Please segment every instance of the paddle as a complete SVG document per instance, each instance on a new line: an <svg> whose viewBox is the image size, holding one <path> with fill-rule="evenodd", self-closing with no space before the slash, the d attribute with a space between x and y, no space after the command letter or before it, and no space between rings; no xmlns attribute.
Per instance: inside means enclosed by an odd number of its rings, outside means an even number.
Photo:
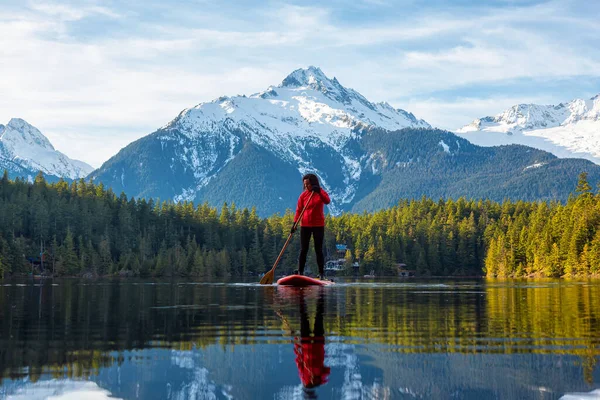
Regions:
<svg viewBox="0 0 600 400"><path fill-rule="evenodd" d="M310 202L314 193L315 192L311 192L308 200L304 206L296 222L294 223L293 228L288 237L271 270L268 271L261 279L259 283L264 285L267 284L272 284L274 279L274 271L280 260L293 235L293 231L295 231L302 218L302 216L307 206Z"/></svg>

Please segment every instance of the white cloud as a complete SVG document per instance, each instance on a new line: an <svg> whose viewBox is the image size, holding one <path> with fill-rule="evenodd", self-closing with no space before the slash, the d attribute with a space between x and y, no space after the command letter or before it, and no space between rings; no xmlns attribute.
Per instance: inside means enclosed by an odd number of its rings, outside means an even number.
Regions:
<svg viewBox="0 0 600 400"><path fill-rule="evenodd" d="M203 23L184 24L165 15L159 25L130 10L113 9L92 3L82 7L53 2L33 3L19 12L0 11L0 45L3 61L0 65L0 75L9 78L0 80L0 124L14 117L24 118L47 134L59 150L97 166L125 143L151 132L176 116L182 109L223 95L250 94L277 83L295 68L316 65L374 101L389 101L438 126L454 129L478 117L499 112L510 105L539 98L535 93L499 98L492 93L477 99L467 93L459 99L444 99L434 93L451 89L518 79L533 79L584 75L600 77L600 52L594 39L600 31L600 27L592 16L572 16L561 2L489 12L480 9L476 16L460 12L427 10L427 15L412 14L393 20L344 21L335 7L305 7L286 5L230 14L202 12L198 17ZM128 32L98 32L91 37L80 38L70 25L85 18L93 19L100 28L102 18L125 21ZM94 153L81 151L88 146L94 148Z"/></svg>
<svg viewBox="0 0 600 400"><path fill-rule="evenodd" d="M81 6L76 7L60 3L31 1L28 7L29 9L40 13L50 17L55 17L63 21L76 21L84 18L84 17L96 14L111 18L121 18L122 15L108 8L95 5L81 7Z"/></svg>
<svg viewBox="0 0 600 400"><path fill-rule="evenodd" d="M256 92L280 77L267 68L232 66L213 72L196 71L154 62L157 58L192 49L190 41L185 39L171 40L134 38L121 41L108 40L97 43L83 43L42 39L41 33L56 29L56 24L32 18L0 25L0 46L10 62L0 64L0 75L13 78L0 80L0 110L1 121L5 123L12 117L21 117L37 127L50 138L56 148L69 156L98 166L124 145L164 125L184 108L224 94L238 94L240 90L254 85ZM122 58L142 60L141 65L131 66L120 62Z"/></svg>
<svg viewBox="0 0 600 400"><path fill-rule="evenodd" d="M323 22L328 20L330 16L330 11L325 8L288 5L284 5L280 8L277 8L272 11L267 12L267 15L272 17L272 21L280 21L280 24L289 28L302 31L309 31L314 29L318 29L322 26Z"/></svg>

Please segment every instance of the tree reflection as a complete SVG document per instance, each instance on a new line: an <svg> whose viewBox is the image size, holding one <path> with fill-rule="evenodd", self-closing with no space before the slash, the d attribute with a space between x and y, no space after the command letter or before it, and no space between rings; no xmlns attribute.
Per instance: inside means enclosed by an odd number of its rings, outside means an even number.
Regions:
<svg viewBox="0 0 600 400"><path fill-rule="evenodd" d="M600 349L598 334L600 330L600 284L591 282L515 282L493 281L404 284L389 286L338 285L334 288L285 289L281 288L181 282L170 283L106 281L92 283L69 280L43 286L9 284L0 288L0 378L25 376L34 381L43 373L50 373L57 377L86 377L110 365L121 365L129 350L163 348L185 351L213 347L233 348L240 345L287 344L293 340L300 381L307 387L326 383L332 364L332 345L363 345L374 349L378 344L386 352L432 354L528 354L577 356L584 380L593 383ZM326 327L329 334L328 348L329 366L325 365ZM283 322L287 337L278 336ZM338 343L330 343L333 336Z"/></svg>

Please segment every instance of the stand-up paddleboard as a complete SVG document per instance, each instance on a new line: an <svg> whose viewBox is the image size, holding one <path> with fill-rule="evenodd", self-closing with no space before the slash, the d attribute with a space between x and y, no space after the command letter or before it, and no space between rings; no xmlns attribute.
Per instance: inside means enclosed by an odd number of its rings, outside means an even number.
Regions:
<svg viewBox="0 0 600 400"><path fill-rule="evenodd" d="M334 284L334 281L325 280L321 280L302 275L290 275L279 279L277 282L278 285L287 286L303 287L306 286L326 286Z"/></svg>

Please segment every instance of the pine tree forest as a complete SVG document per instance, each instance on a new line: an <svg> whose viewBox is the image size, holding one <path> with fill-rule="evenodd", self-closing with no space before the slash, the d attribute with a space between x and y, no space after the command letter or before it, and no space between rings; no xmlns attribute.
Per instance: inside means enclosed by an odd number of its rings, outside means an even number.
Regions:
<svg viewBox="0 0 600 400"><path fill-rule="evenodd" d="M47 183L41 173L31 183L21 179L10 180L6 171L0 181L0 276L11 274L45 273L60 276L187 276L211 279L258 275L270 269L289 234L294 215L292 210L261 219L254 209L239 209L233 204L223 204L221 209L202 204L128 198L125 194L117 195L102 185L83 181ZM347 274L364 274L373 270L378 276L396 274L396 263L403 263L420 276L556 277L600 275L600 194L594 192L582 172L575 193L565 202L542 202L506 201L499 203L487 200L441 199L400 200L395 207L370 213L356 214L346 213L335 217L327 216L325 244L326 259L339 259L335 244L347 244L348 251L341 258L346 258ZM278 274L289 273L296 268L300 238L293 238L278 267ZM309 254L308 265L316 265L312 248ZM359 271L353 271L353 261L359 261Z"/></svg>

